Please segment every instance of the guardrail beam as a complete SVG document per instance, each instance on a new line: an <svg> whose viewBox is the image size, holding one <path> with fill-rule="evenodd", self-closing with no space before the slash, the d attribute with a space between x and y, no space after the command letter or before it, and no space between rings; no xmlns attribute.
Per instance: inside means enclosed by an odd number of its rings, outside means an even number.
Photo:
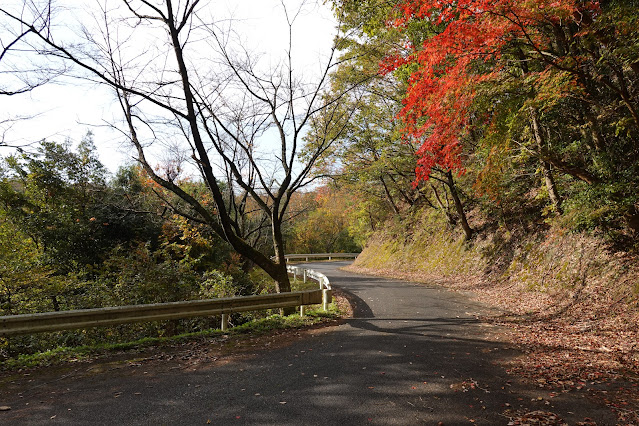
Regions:
<svg viewBox="0 0 639 426"><path fill-rule="evenodd" d="M300 312L304 314L304 305L321 304L326 311L333 298L330 283L326 276L316 271L289 265L287 269L297 278L297 273L302 274L305 282L308 277L319 282L319 290L240 297L127 306L125 306L5 316L0 316L0 336L8 336L41 332L77 329L133 323L209 316L222 315L222 330L228 328L228 315L232 313L301 306ZM358 253L327 253L317 254L286 255L286 260L294 258L303 258L307 259L323 257L334 258L356 258Z"/></svg>
<svg viewBox="0 0 639 426"><path fill-rule="evenodd" d="M296 292L229 298L155 304L114 307L54 312L5 316L0 317L0 336L8 336L49 331L57 331L124 324L129 323L155 321L208 316L241 312L293 307L308 304L321 304L323 299L321 290Z"/></svg>
<svg viewBox="0 0 639 426"><path fill-rule="evenodd" d="M326 258L330 260L342 258L343 259L354 259L360 254L358 253L310 253L308 254L291 254L285 255L285 259L288 263L289 260L304 260L307 262L311 259L317 259Z"/></svg>

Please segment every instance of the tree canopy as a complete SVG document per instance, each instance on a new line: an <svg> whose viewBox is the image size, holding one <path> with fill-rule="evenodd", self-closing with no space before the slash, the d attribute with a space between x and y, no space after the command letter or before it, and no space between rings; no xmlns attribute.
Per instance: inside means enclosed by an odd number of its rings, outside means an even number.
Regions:
<svg viewBox="0 0 639 426"><path fill-rule="evenodd" d="M361 0L334 1L336 13L342 13L351 38L350 52L376 52L381 76L393 76L401 103L397 115L397 132L405 145L417 147L413 187L427 189L426 182L441 182L454 201L456 216L464 223L464 210L479 203L485 211L496 211L510 215L537 210L543 215L551 211L573 229L601 229L623 240L639 230L638 182L639 124L637 113L639 90L639 47L636 28L638 18L636 2L544 1L526 2L504 1L442 1L414 0L378 3ZM446 205L439 190L429 195L433 207ZM381 107L382 103L372 100L362 110ZM463 225L467 238L473 234L471 227ZM356 136L360 145L368 137Z"/></svg>

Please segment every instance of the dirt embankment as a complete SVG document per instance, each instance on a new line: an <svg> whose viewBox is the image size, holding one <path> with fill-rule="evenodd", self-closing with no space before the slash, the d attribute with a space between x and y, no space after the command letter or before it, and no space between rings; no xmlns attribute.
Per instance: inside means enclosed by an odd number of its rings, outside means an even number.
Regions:
<svg viewBox="0 0 639 426"><path fill-rule="evenodd" d="M526 355L506 366L509 371L537 384L548 391L550 397L577 388L587 388L594 398L606 404L618 413L620 424L639 424L639 259L634 254L614 252L599 239L589 236L569 234L554 230L543 233L517 235L503 230L481 237L470 243L450 238L451 230L431 218L406 233L389 229L372 237L364 251L350 269L355 271L438 284L456 291L469 292L475 299L495 308L495 313L484 320L507 326L510 339L521 347Z"/></svg>

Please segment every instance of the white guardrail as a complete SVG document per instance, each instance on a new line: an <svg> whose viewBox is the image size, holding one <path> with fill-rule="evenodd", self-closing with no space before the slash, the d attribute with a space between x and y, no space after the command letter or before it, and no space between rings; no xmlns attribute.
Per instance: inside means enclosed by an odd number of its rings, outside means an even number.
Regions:
<svg viewBox="0 0 639 426"><path fill-rule="evenodd" d="M308 268L291 265L287 265L287 271L292 274L295 280L297 280L299 274L303 280L303 282L307 282L308 279L312 279L318 282L320 291L322 292L322 304L324 311L328 310L328 306L332 300L332 290L329 279L323 274ZM300 304L300 314L304 316L304 306Z"/></svg>
<svg viewBox="0 0 639 426"><path fill-rule="evenodd" d="M300 306L300 313L304 316L304 305L322 304L325 311L332 300L332 291L330 283L326 276L314 270L295 266L287 265L287 269L297 279L298 275L305 281L310 278L319 282L319 289L315 290L217 299L201 300L87 309L4 316L0 316L0 337L41 332L67 330L141 322L222 315L222 330L228 328L228 313L262 310ZM346 254L322 254L329 258L342 257ZM291 256L302 256L302 258L313 258L317 255L287 255L287 259Z"/></svg>
<svg viewBox="0 0 639 426"><path fill-rule="evenodd" d="M328 260L339 259L355 259L360 253L314 253L312 254L293 254L285 255L286 261L295 260L301 260L308 261L312 259L322 259L327 258Z"/></svg>

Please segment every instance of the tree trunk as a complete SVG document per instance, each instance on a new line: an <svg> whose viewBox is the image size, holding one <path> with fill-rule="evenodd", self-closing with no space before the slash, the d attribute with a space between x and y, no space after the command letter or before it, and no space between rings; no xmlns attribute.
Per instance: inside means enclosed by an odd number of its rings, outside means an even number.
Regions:
<svg viewBox="0 0 639 426"><path fill-rule="evenodd" d="M272 233L276 260L272 271L267 271L268 274L275 280L277 293L290 292L291 288L290 280L288 275L284 247L283 236L281 230L281 221L276 217L278 209L277 203L273 208L272 227ZM287 308L280 308L280 315L290 315L295 313L295 307L289 307Z"/></svg>
<svg viewBox="0 0 639 426"><path fill-rule="evenodd" d="M541 161L541 165L542 175L546 186L548 191L549 196L555 210L559 215L563 214L562 204L562 200L559 195L549 163L545 161Z"/></svg>
<svg viewBox="0 0 639 426"><path fill-rule="evenodd" d="M383 176L380 176L380 180L382 184L385 194L386 198L394 213L399 217L400 213L399 209L394 201L392 196L384 179Z"/></svg>
<svg viewBox="0 0 639 426"><path fill-rule="evenodd" d="M49 297L51 299L54 311L56 312L60 311L60 307L59 302L56 295L53 295Z"/></svg>
<svg viewBox="0 0 639 426"><path fill-rule="evenodd" d="M453 172L449 170L446 174L447 180L447 184L451 193L455 206L457 212L460 218L461 223L465 236L465 240L467 241L471 239L473 235L473 230L470 226L467 220L463 205L459 197L453 177L452 173Z"/></svg>
<svg viewBox="0 0 639 426"><path fill-rule="evenodd" d="M268 271L270 276L276 280L276 289L278 293L287 292L291 291L290 281L288 276L284 247L283 236L281 230L280 223L276 218L272 218L272 228L275 257L275 264L273 274Z"/></svg>
<svg viewBox="0 0 639 426"><path fill-rule="evenodd" d="M584 115L589 125L592 140L594 145L597 152L602 152L605 148L605 142L600 130L600 126L591 110L586 109Z"/></svg>
<svg viewBox="0 0 639 426"><path fill-rule="evenodd" d="M448 207L444 205L435 186L431 184L431 186L437 202L440 208L445 214L448 221L450 225L454 227L457 223L456 219L451 213ZM447 202L448 204L448 199Z"/></svg>
<svg viewBox="0 0 639 426"><path fill-rule="evenodd" d="M562 214L563 212L561 205L562 201L556 186L550 165L547 161L540 159L542 174L550 199L554 209L558 214ZM544 151L544 141L540 130L536 112L534 108L530 107L529 109L533 133L537 146L537 148L540 153Z"/></svg>
<svg viewBox="0 0 639 426"><path fill-rule="evenodd" d="M382 187L384 188L384 195L386 195L386 200L393 210L394 213L398 216L399 216L399 210L388 188L388 185L386 185L386 181L384 181L384 176L380 176L379 179L382 183Z"/></svg>

